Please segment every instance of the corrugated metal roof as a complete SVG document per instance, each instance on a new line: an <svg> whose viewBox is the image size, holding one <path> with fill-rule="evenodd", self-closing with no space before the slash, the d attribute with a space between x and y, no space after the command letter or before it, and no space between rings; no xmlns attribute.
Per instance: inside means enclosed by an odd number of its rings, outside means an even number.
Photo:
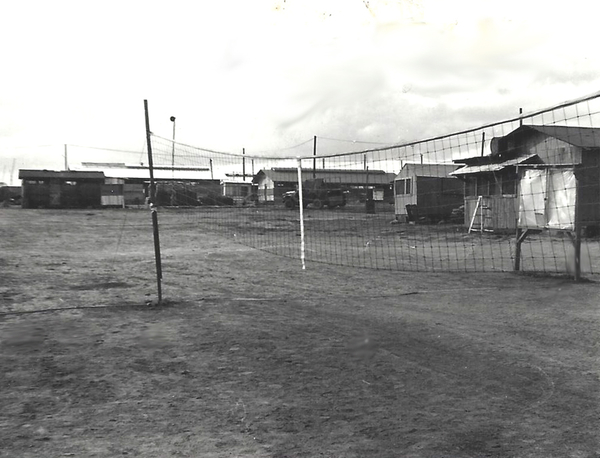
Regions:
<svg viewBox="0 0 600 458"><path fill-rule="evenodd" d="M389 184L395 179L395 174L386 172L382 170L369 170L369 171L354 169L316 169L314 173L315 178L319 179L323 179L327 182L346 184ZM297 182L297 169L291 168L273 168L259 171L254 177L253 182L257 183L261 176L266 176L275 182ZM303 180L312 179L313 175L313 169L303 169L302 174Z"/></svg>
<svg viewBox="0 0 600 458"><path fill-rule="evenodd" d="M21 169L19 172L19 179L41 180L48 179L58 179L67 181L88 180L104 180L105 176L102 172L96 171L55 171L49 170Z"/></svg>
<svg viewBox="0 0 600 458"><path fill-rule="evenodd" d="M454 171L448 175L454 176L472 174L481 173L488 172L486 173L501 171L507 167L514 166L519 164L524 163L538 156L535 154L531 154L529 155L507 160L503 162L478 165L465 166Z"/></svg>
<svg viewBox="0 0 600 458"><path fill-rule="evenodd" d="M524 125L507 135L507 137L527 129L531 129L561 140L572 145L584 148L600 148L600 128L570 126L548 125Z"/></svg>
<svg viewBox="0 0 600 458"><path fill-rule="evenodd" d="M417 163L405 163L402 168L402 170L406 169L409 170L409 169L413 172L415 176L428 177L447 177L458 167L454 164L438 163L423 163L425 164ZM399 175L403 173L401 171Z"/></svg>

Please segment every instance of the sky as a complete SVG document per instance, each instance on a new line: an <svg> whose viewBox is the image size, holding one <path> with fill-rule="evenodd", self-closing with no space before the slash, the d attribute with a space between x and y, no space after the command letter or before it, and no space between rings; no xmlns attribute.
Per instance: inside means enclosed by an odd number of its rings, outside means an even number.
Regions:
<svg viewBox="0 0 600 458"><path fill-rule="evenodd" d="M195 0L136 0L70 1L22 0L2 3L0 9L0 182L17 183L18 168L64 168L64 144L68 144L69 166L85 161L139 162L145 152L144 99L148 100L152 132L171 138L173 125L169 117L176 116L176 140L214 150L257 154L309 155L313 149L309 142L296 149L287 148L317 136L347 141L320 141L318 153L327 154L385 144L397 144L443 134L516 116L519 108L530 111L600 91L600 55L597 51L596 21L600 7L595 1L572 0L568 2L459 0Z"/></svg>

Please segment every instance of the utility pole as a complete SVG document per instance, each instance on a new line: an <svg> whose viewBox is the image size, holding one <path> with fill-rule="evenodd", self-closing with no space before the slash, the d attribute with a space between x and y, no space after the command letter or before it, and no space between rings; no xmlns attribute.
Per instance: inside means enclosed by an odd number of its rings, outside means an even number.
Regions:
<svg viewBox="0 0 600 458"><path fill-rule="evenodd" d="M171 115L170 120L173 124L173 132L172 137L173 141L172 146L172 174L174 178L175 153L175 144L176 124L176 117Z"/></svg>
<svg viewBox="0 0 600 458"><path fill-rule="evenodd" d="M16 159L14 158L13 158L10 175L9 180L11 185L15 184L13 182L14 171L16 163Z"/></svg>
<svg viewBox="0 0 600 458"><path fill-rule="evenodd" d="M519 125L522 126L523 124L522 116L523 112L523 108L519 108L519 112L520 118Z"/></svg>
<svg viewBox="0 0 600 458"><path fill-rule="evenodd" d="M242 169L243 181L245 181L246 177L245 160L245 148L243 148L242 155Z"/></svg>
<svg viewBox="0 0 600 458"><path fill-rule="evenodd" d="M68 148L67 144L64 144L64 167L65 171L67 171L69 170L68 165Z"/></svg>
<svg viewBox="0 0 600 458"><path fill-rule="evenodd" d="M314 136L313 139L313 179L316 179L316 166L317 146L317 136Z"/></svg>
<svg viewBox="0 0 600 458"><path fill-rule="evenodd" d="M483 158L484 154L485 138L485 132L486 131L482 132L482 138L481 155Z"/></svg>

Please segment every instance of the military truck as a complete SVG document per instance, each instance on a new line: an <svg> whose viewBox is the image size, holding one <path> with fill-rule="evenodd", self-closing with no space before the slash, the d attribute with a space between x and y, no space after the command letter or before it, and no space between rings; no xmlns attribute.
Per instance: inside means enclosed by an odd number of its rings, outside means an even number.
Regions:
<svg viewBox="0 0 600 458"><path fill-rule="evenodd" d="M305 209L309 205L313 208L320 209L326 206L330 208L341 207L346 206L346 199L345 192L340 187L330 183L326 183L322 178L303 181L303 205ZM299 190L294 191L289 191L283 194L282 199L285 206L291 210L299 206Z"/></svg>

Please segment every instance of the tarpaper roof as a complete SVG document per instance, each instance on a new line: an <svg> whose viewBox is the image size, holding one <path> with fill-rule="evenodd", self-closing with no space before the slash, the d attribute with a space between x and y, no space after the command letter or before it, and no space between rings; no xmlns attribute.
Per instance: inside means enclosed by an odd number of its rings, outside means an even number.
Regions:
<svg viewBox="0 0 600 458"><path fill-rule="evenodd" d="M39 180L52 179L56 179L68 181L87 180L104 180L105 176L102 172L96 171L57 171L49 170L21 169L19 172L19 179Z"/></svg>
<svg viewBox="0 0 600 458"><path fill-rule="evenodd" d="M528 155L500 162L477 165L468 165L460 168L450 173L449 175L454 176L472 174L497 172L509 167L518 165L530 161L538 156L535 154Z"/></svg>
<svg viewBox="0 0 600 458"><path fill-rule="evenodd" d="M525 125L520 127L506 136L506 138L518 132L521 132L528 129L531 129L552 137L556 138L572 145L584 148L600 148L600 128L553 125Z"/></svg>
<svg viewBox="0 0 600 458"><path fill-rule="evenodd" d="M426 163L425 164L408 162L403 165L402 170L407 169L411 169L415 176L428 177L447 177L457 168L457 164L437 163Z"/></svg>

